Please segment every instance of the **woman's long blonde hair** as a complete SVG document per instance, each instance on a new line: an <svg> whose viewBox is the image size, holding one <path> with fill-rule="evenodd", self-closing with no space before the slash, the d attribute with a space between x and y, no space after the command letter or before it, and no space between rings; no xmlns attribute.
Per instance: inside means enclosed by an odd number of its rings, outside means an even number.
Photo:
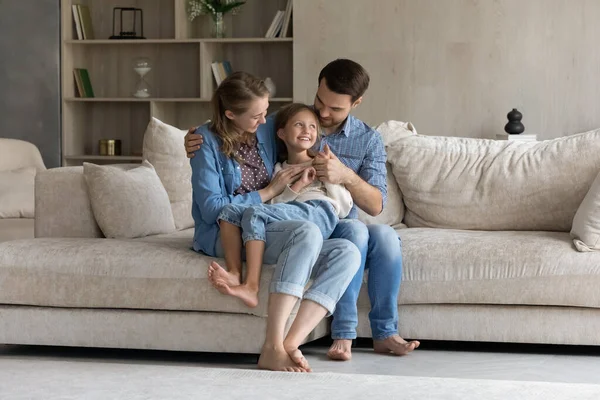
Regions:
<svg viewBox="0 0 600 400"><path fill-rule="evenodd" d="M245 113L249 108L252 101L261 98L268 96L269 92L263 80L244 72L235 72L224 80L219 86L212 97L212 120L210 128L222 140L221 150L227 157L233 158L236 151L244 139L244 137L235 131L232 121L225 116L225 111L229 110L237 115Z"/></svg>

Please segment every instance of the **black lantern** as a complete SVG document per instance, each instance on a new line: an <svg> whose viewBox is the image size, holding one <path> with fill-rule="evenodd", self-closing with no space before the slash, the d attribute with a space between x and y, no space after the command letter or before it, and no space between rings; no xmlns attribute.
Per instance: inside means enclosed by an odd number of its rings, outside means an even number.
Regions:
<svg viewBox="0 0 600 400"><path fill-rule="evenodd" d="M146 39L143 35L143 10L138 8L122 7L115 7L113 10L113 34L109 39ZM124 13L132 13L131 20L132 18L132 24L129 31L123 28L123 19ZM116 24L117 14L118 10L120 14L120 19L119 23L120 31L119 35L116 35L115 28L116 30ZM138 13L141 27L141 33L138 37L137 29Z"/></svg>

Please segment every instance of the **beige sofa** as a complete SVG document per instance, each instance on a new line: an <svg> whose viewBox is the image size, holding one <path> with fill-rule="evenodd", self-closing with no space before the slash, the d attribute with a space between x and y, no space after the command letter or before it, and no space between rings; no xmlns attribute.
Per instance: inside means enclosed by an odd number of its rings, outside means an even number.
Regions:
<svg viewBox="0 0 600 400"><path fill-rule="evenodd" d="M0 242L17 239L34 237L34 180L36 173L46 169L39 151L35 145L25 141L14 139L0 138Z"/></svg>
<svg viewBox="0 0 600 400"><path fill-rule="evenodd" d="M399 299L400 333L407 338L449 340L600 345L600 254L576 252L569 234L572 218L600 168L600 131L543 142L522 144L487 140L416 136L409 125L391 121L378 127L387 145L389 201L383 213L375 218L360 214L364 221L387 223L395 227L403 242L403 282ZM36 238L0 243L0 343L258 353L263 337L268 283L272 269L265 268L259 307L250 311L235 300L219 295L206 281L207 258L191 251L192 229L181 228L170 234L127 240L103 239L94 218L80 166L50 170L39 174L36 180ZM365 286L359 300L359 337L369 337L368 299ZM327 321L321 323L310 339L327 336ZM182 149L179 142L172 148Z"/></svg>

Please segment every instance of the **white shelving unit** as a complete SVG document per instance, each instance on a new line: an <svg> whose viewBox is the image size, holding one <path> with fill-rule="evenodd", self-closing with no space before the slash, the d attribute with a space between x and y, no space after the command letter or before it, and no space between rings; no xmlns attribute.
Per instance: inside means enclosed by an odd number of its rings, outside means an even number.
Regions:
<svg viewBox="0 0 600 400"><path fill-rule="evenodd" d="M276 83L278 97L270 100L275 109L293 100L293 37L279 38L263 38L277 10L285 10L288 0L248 0L237 15L228 14L225 19L226 29L229 37L217 39L210 37L211 20L209 16L201 16L190 22L187 15L187 0L62 0L62 143L63 165L81 165L83 161L100 162L136 162L141 160L143 135L151 116L183 129L200 124L210 117L210 99L216 87L211 67L213 61L230 61L234 70L243 70L264 78L269 77ZM144 40L108 40L113 33L113 7L135 7L144 10ZM74 26L72 4L83 4L89 7L96 40L78 40ZM138 77L133 70L133 60L144 56L151 60L152 69L145 78L151 88L152 98L140 99L132 96ZM88 70L96 98L77 98L73 73L73 68L84 68ZM121 139L123 156L99 156L99 139Z"/></svg>

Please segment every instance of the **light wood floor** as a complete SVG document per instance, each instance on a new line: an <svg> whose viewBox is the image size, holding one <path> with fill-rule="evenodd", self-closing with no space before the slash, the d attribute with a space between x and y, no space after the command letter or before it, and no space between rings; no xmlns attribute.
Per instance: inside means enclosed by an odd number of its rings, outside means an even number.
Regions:
<svg viewBox="0 0 600 400"><path fill-rule="evenodd" d="M513 380L600 384L600 348L575 346L512 345L500 344L424 342L419 350L409 356L401 357L376 355L371 351L369 341L360 341L353 351L353 359L349 362L331 362L326 357L328 341L323 340L304 347L303 350L315 372L332 372L354 374L367 374L478 379ZM81 362L92 363L114 362L135 364L192 365L203 367L244 368L255 368L257 356L251 355L192 353L98 349L64 348L29 346L0 346L0 358L6 357L24 359L75 359Z"/></svg>

